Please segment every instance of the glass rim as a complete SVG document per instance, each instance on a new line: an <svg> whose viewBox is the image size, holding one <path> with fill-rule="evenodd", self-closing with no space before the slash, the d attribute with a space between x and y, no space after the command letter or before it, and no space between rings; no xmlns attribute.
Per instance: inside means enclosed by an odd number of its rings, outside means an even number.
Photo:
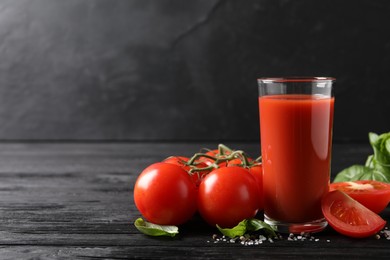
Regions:
<svg viewBox="0 0 390 260"><path fill-rule="evenodd" d="M336 81L336 78L332 77L297 77L293 76L295 77L262 77L257 79L258 82L267 83L277 83L296 82L332 82Z"/></svg>

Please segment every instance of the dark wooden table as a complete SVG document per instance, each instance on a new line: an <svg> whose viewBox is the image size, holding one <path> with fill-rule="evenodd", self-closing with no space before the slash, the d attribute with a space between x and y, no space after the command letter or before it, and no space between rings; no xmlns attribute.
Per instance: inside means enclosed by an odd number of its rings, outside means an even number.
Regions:
<svg viewBox="0 0 390 260"><path fill-rule="evenodd" d="M213 242L212 235L218 231L203 223L197 216L189 223L180 228L180 234L174 238L162 238L148 237L138 232L133 225L134 220L140 216L133 202L132 189L137 176L145 167L170 155L191 155L202 147L215 147L217 143L31 143L0 143L0 259L55 259L62 258L77 259L176 258L216 258L220 259L287 258L328 258L338 256L346 258L390 257L390 241L383 238L351 239L338 234L329 228L314 237L319 241L298 241L278 240L273 243L267 241L260 245L244 246L239 243ZM342 144L334 146L332 169L333 174L345 167L355 163L363 163L371 150L367 144ZM243 149L254 156L258 155L259 145L250 143L227 144L236 149ZM390 211L388 207L380 216L390 222Z"/></svg>

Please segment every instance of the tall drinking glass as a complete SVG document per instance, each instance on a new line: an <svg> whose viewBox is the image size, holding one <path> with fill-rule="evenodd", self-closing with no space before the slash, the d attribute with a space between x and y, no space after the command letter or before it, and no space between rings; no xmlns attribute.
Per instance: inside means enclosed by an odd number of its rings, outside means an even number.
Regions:
<svg viewBox="0 0 390 260"><path fill-rule="evenodd" d="M323 216L321 208L321 199L329 191L331 156L334 101L333 88L335 79L326 77L299 77L295 78L258 78L259 94L260 132L263 172L264 196L264 221L277 228L279 232L297 233L306 232L318 232L325 228L327 223Z"/></svg>

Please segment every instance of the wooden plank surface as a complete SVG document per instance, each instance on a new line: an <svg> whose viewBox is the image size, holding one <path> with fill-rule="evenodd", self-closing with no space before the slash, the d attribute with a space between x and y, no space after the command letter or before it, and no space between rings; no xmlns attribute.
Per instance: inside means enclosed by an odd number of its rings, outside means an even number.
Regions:
<svg viewBox="0 0 390 260"><path fill-rule="evenodd" d="M224 242L213 243L212 235L218 231L206 225L197 215L180 229L180 235L174 238L152 238L139 233L131 223L140 216L133 203L132 191L137 175L148 165L171 155L184 155L189 156L203 147L212 148L218 144L204 143L73 143L1 143L0 148L0 259L56 259L60 258L81 259L117 259L136 258L140 259L163 258L217 258L221 259L276 258L286 257L327 259L332 256L339 256L357 259L375 256L386 258L390 252L390 240L370 238L364 239L350 239L337 234L329 228L325 231L314 236L320 241L294 241L280 240L273 243L267 242L257 246L246 246ZM345 144L334 146L332 167L333 175L341 169L355 163L363 163L368 154L372 152L367 144ZM236 149L243 149L254 156L258 155L259 145L247 143L227 144ZM390 222L390 211L388 207L380 216Z"/></svg>

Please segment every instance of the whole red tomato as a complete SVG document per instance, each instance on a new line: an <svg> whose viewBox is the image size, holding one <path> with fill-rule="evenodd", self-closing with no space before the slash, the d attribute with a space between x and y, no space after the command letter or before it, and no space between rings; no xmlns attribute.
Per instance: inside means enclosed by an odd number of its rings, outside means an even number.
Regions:
<svg viewBox="0 0 390 260"><path fill-rule="evenodd" d="M200 184L198 192L198 210L203 219L211 225L214 226L217 224L224 228L229 228L235 226L242 220L254 217L258 211L259 199L259 190L255 179L249 171L243 168L235 166L230 167L225 167L214 170L208 174Z"/></svg>
<svg viewBox="0 0 390 260"><path fill-rule="evenodd" d="M167 163L155 163L146 168L138 177L134 187L134 199L136 206L145 219L153 223L163 225L178 225L182 224L191 218L196 211L197 189L189 174L179 166Z"/></svg>

